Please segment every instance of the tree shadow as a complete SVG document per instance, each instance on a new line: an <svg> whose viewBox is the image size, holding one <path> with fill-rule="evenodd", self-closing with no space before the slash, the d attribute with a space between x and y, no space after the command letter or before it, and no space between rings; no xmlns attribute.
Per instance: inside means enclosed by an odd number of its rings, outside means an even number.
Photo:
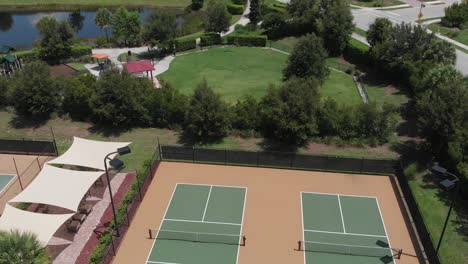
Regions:
<svg viewBox="0 0 468 264"><path fill-rule="evenodd" d="M46 124L49 119L48 117L46 118L34 118L28 117L21 115L16 115L9 121L9 125L16 129L29 128L38 128Z"/></svg>
<svg viewBox="0 0 468 264"><path fill-rule="evenodd" d="M133 131L131 127L117 127L93 123L93 125L87 129L90 133L95 134L101 135L105 137L118 137L124 133Z"/></svg>
<svg viewBox="0 0 468 264"><path fill-rule="evenodd" d="M256 144L263 150L266 151L291 152L293 152L293 153L297 152L297 151L299 147L298 145L288 144L283 142L279 142L268 138L262 138L264 139Z"/></svg>
<svg viewBox="0 0 468 264"><path fill-rule="evenodd" d="M219 144L223 142L224 137L199 137L185 133L182 131L178 133L178 139L177 143L182 145L191 147L192 146L208 146L212 144Z"/></svg>

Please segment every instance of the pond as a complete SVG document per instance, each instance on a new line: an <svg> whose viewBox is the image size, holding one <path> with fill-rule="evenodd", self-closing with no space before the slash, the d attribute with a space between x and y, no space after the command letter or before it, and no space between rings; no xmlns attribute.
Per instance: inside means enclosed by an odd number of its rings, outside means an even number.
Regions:
<svg viewBox="0 0 468 264"><path fill-rule="evenodd" d="M19 48L28 48L32 47L39 36L39 33L35 26L35 25L39 19L45 16L52 16L60 20L68 21L75 32L75 37L80 38L93 38L101 36L104 36L104 32L94 24L94 19L96 11L74 11L66 12L62 11L58 12L39 12L27 13L1 12L0 10L0 45L6 45ZM140 15L142 22L150 13L152 9L138 9L137 11ZM178 24L182 18L179 14L178 15Z"/></svg>

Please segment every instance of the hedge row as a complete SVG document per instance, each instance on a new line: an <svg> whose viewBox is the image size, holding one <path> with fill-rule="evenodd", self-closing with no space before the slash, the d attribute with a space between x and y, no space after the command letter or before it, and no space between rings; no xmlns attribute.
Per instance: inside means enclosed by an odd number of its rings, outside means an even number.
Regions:
<svg viewBox="0 0 468 264"><path fill-rule="evenodd" d="M92 53L92 48L89 46L72 46L71 51L71 57L76 58L86 55L91 55Z"/></svg>
<svg viewBox="0 0 468 264"><path fill-rule="evenodd" d="M232 3L238 5L244 5L246 1L244 0L231 0Z"/></svg>
<svg viewBox="0 0 468 264"><path fill-rule="evenodd" d="M220 35L216 33L205 33L200 39L200 46L207 46L218 45L222 43L222 40Z"/></svg>
<svg viewBox="0 0 468 264"><path fill-rule="evenodd" d="M137 176L132 185L130 189L127 193L123 199L121 204L118 209L117 214L117 222L121 225L124 221L129 204L134 200L138 193L139 184L143 183L146 177L148 177L149 168L151 165L151 159L149 159L144 162L143 167L139 172L138 170ZM106 256L106 254L111 242L111 230L115 227L115 223L113 219L110 225L103 235L99 239L99 243L94 249L90 257L89 263L93 264L99 264L103 262Z"/></svg>
<svg viewBox="0 0 468 264"><path fill-rule="evenodd" d="M265 15L269 13L286 13L286 9L284 7L276 5L263 5L262 8L262 14Z"/></svg>
<svg viewBox="0 0 468 264"><path fill-rule="evenodd" d="M72 46L71 49L70 57L75 58L81 57L85 55L90 55L92 54L92 50L90 46ZM19 51L14 53L19 59L30 60L34 60L38 59L39 54L39 50L37 49L30 49L32 50Z"/></svg>
<svg viewBox="0 0 468 264"><path fill-rule="evenodd" d="M196 40L195 38L193 39L176 39L175 42L176 51L179 52L194 49L196 48Z"/></svg>
<svg viewBox="0 0 468 264"><path fill-rule="evenodd" d="M263 35L229 35L227 38L227 43L231 45L246 46L258 46L262 47L266 46L267 38L267 36Z"/></svg>
<svg viewBox="0 0 468 264"><path fill-rule="evenodd" d="M355 64L363 64L367 65L371 64L371 60L369 54L369 46L366 45L354 39L350 39L348 45L345 49L343 53L343 55L346 60L351 62Z"/></svg>
<svg viewBox="0 0 468 264"><path fill-rule="evenodd" d="M30 60L34 60L38 58L38 51L35 49L31 49L33 50L19 51L14 53L18 58L19 59L23 59L28 61Z"/></svg>
<svg viewBox="0 0 468 264"><path fill-rule="evenodd" d="M227 9L230 14L235 15L242 15L244 10L244 9L243 5L240 5L228 3L227 5Z"/></svg>

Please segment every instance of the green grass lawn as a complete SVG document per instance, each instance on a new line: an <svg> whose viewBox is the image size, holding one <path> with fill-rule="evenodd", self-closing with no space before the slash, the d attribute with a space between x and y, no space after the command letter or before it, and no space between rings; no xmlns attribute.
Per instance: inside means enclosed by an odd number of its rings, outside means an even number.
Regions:
<svg viewBox="0 0 468 264"><path fill-rule="evenodd" d="M367 37L367 31L364 30L357 27L354 27L354 32L364 37Z"/></svg>
<svg viewBox="0 0 468 264"><path fill-rule="evenodd" d="M371 84L364 82L364 85L368 95L370 102L375 102L378 106L382 106L386 102L398 106L408 101L408 97L402 93L393 86L386 84Z"/></svg>
<svg viewBox="0 0 468 264"><path fill-rule="evenodd" d="M396 0L376 0L366 1L355 0L351 1L351 4L359 6L368 7L383 7L399 5L405 4L406 3Z"/></svg>
<svg viewBox="0 0 468 264"><path fill-rule="evenodd" d="M79 0L75 1L69 0L43 0L39 1L35 0L24 0L18 1L4 0L0 0L0 6L4 6L0 9L15 9L15 7L23 9L33 10L42 9L47 6L56 9L67 9L67 7L86 6L92 7L109 6L128 6L155 7L185 7L191 4L191 0L121 0Z"/></svg>
<svg viewBox="0 0 468 264"><path fill-rule="evenodd" d="M78 71L88 71L88 69L83 65L85 64L79 63L69 63L66 65Z"/></svg>
<svg viewBox="0 0 468 264"><path fill-rule="evenodd" d="M450 28L442 26L440 23L433 23L428 25L428 28L432 31L448 37L463 44L468 45L468 29L460 30L456 28Z"/></svg>
<svg viewBox="0 0 468 264"><path fill-rule="evenodd" d="M351 76L344 73L331 70L330 75L325 81L320 90L322 99L331 98L335 100L340 104L346 104L350 105L362 103L361 99L356 86Z"/></svg>
<svg viewBox="0 0 468 264"><path fill-rule="evenodd" d="M271 41L271 47L280 50L290 53L293 49L299 38L295 37L287 37L285 38L273 41Z"/></svg>
<svg viewBox="0 0 468 264"><path fill-rule="evenodd" d="M437 183L443 179L430 174L423 173L409 179L409 184L425 222L435 246L437 245L448 211L448 201L447 193L443 192L438 188ZM441 246L439 254L442 264L461 263L468 263L468 239L466 231L468 227L468 213L466 209L462 209L462 206L456 206L451 215Z"/></svg>
<svg viewBox="0 0 468 264"><path fill-rule="evenodd" d="M205 51L192 53L187 55L179 56L173 61L168 71L160 75L160 78L170 82L183 93L189 95L191 94L198 83L200 83L204 77L217 93L221 94L225 101L232 103L243 96L248 94L258 98L262 97L266 92L270 84L279 84L282 77L282 70L284 67L287 59L287 55L271 50L258 48L240 47L226 47L224 48L213 48Z"/></svg>

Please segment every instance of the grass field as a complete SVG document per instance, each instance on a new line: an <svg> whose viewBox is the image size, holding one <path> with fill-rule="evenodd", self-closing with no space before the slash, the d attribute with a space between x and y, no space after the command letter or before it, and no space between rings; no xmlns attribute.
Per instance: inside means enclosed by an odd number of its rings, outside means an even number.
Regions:
<svg viewBox="0 0 468 264"><path fill-rule="evenodd" d="M366 7L383 7L399 5L405 4L406 3L396 0L379 0L365 1L353 0L351 3L354 5Z"/></svg>
<svg viewBox="0 0 468 264"><path fill-rule="evenodd" d="M461 30L442 26L440 23L433 23L428 25L428 28L432 31L448 37L463 44L468 45L468 29Z"/></svg>
<svg viewBox="0 0 468 264"><path fill-rule="evenodd" d="M2 10L19 9L26 9L31 10L44 9L44 7L50 7L56 9L67 9L67 7L89 6L90 7L115 6L119 6L123 5L128 7L128 6L151 7L185 7L191 4L191 0L122 0L79 0L75 1L69 0L43 0L39 1L35 0L23 0L14 2L10 0L0 0L0 4Z"/></svg>
<svg viewBox="0 0 468 264"><path fill-rule="evenodd" d="M421 212L434 244L437 245L443 226L446 217L448 212L448 205L449 203L447 194L439 189L437 183L443 179L430 174L423 173L409 179L409 184ZM468 211L460 205L455 207L454 213L452 212L440 250L439 255L443 264L454 263L468 263L468 238L462 233L467 231L468 225Z"/></svg>
<svg viewBox="0 0 468 264"><path fill-rule="evenodd" d="M321 88L320 93L321 91L322 98L331 98L335 100L341 104L346 104L350 105L362 103L361 99L356 86L351 76L344 73L331 70L330 75Z"/></svg>
<svg viewBox="0 0 468 264"><path fill-rule="evenodd" d="M273 41L271 41L271 47L280 50L287 52L291 52L293 50L294 46L298 41L298 38L296 37L287 37L285 38Z"/></svg>
<svg viewBox="0 0 468 264"><path fill-rule="evenodd" d="M204 77L217 93L221 94L226 101L232 103L243 96L249 94L257 98L259 98L265 94L270 84L279 84L282 77L282 70L285 65L287 59L287 55L271 50L257 48L237 47L228 47L224 48L214 48L201 52L195 52L190 54L177 57L172 63L169 70L158 77L170 82L183 93L189 95L191 94L198 83L200 83Z"/></svg>

